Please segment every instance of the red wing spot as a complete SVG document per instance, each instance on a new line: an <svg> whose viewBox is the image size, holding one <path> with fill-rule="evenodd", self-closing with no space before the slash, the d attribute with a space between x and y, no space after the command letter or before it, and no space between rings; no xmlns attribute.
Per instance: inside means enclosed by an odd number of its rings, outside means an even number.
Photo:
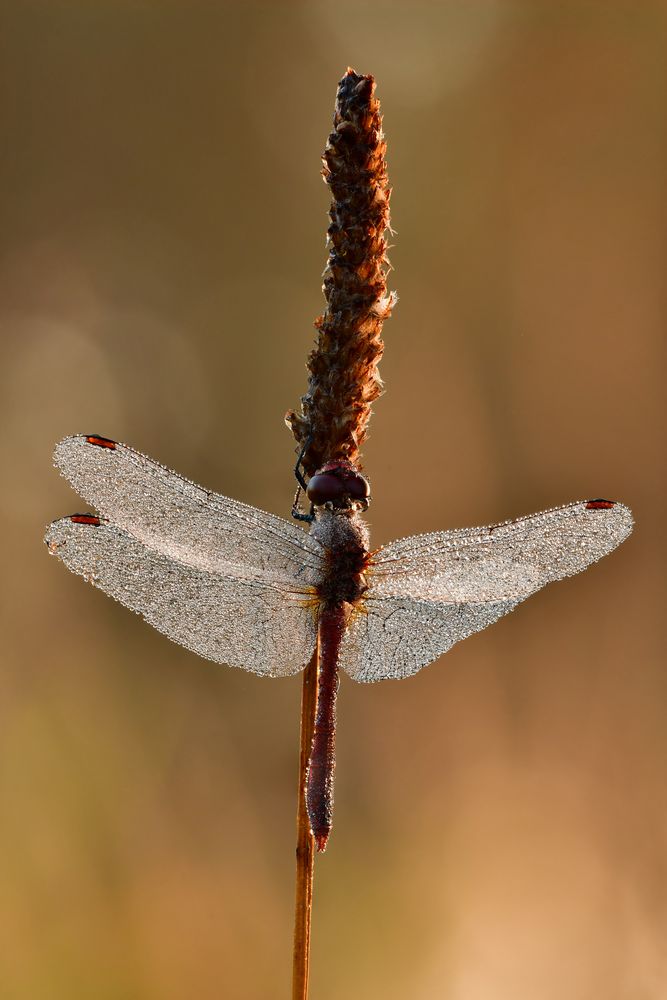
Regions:
<svg viewBox="0 0 667 1000"><path fill-rule="evenodd" d="M96 526L100 526L101 522L100 518L98 516L91 514L73 514L69 519L72 523Z"/></svg>
<svg viewBox="0 0 667 1000"><path fill-rule="evenodd" d="M589 501L585 505L585 509L592 510L606 510L611 509L616 506L615 502L603 499L594 499Z"/></svg>
<svg viewBox="0 0 667 1000"><path fill-rule="evenodd" d="M110 439L95 435L86 436L86 441L90 444L112 450L116 450L116 442Z"/></svg>

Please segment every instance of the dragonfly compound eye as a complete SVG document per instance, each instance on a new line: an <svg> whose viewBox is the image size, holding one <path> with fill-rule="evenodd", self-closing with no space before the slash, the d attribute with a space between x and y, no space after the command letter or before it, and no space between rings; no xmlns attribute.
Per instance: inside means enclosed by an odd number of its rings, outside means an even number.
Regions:
<svg viewBox="0 0 667 1000"><path fill-rule="evenodd" d="M340 461L329 463L322 468L310 479L307 489L307 496L314 505L321 506L329 503L339 509L349 509L354 504L361 504L363 508L367 507L370 494L370 487L368 482L350 463Z"/></svg>
<svg viewBox="0 0 667 1000"><path fill-rule="evenodd" d="M317 506L323 505L328 502L332 502L335 504L343 500L347 492L346 485L342 479L335 475L327 472L322 472L314 475L308 483L307 492L308 499Z"/></svg>
<svg viewBox="0 0 667 1000"><path fill-rule="evenodd" d="M362 501L367 500L370 496L370 484L360 473L353 473L344 477L344 486L346 494L354 501Z"/></svg>

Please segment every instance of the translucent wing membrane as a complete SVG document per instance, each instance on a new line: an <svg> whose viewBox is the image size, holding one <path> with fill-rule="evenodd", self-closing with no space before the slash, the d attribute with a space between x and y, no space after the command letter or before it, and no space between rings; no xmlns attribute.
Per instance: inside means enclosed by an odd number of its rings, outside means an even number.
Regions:
<svg viewBox="0 0 667 1000"><path fill-rule="evenodd" d="M455 643L486 627L514 608L519 601L514 600L469 604L458 604L415 599L404 597L376 597L371 591L363 605L354 615L343 640L340 657L340 666L354 679L360 682L371 682L389 679L401 679L412 675L444 653Z"/></svg>
<svg viewBox="0 0 667 1000"><path fill-rule="evenodd" d="M331 556L316 539L279 517L205 490L128 447L103 438L78 436L64 439L56 448L55 462L74 488L103 515L77 515L57 521L47 530L47 544L67 566L139 614L167 636L204 657L272 677L299 672L316 646L318 587L331 569ZM374 555L367 570L369 589L353 609L340 649L340 664L354 679L365 682L409 676L437 658L458 641L491 624L545 584L578 572L616 548L632 531L632 513L621 503L600 500L580 502L494 526L420 535L393 542Z"/></svg>
<svg viewBox="0 0 667 1000"><path fill-rule="evenodd" d="M269 573L240 576L231 571L206 569L198 564L188 564L138 540L121 529L90 515L75 515L55 522L48 529L46 540L51 552L59 557L68 568L137 613L166 636L205 658L235 666L266 676L284 676L298 672L310 657L315 646L317 625L315 611L306 605L312 604L312 594L294 580L290 582Z"/></svg>
<svg viewBox="0 0 667 1000"><path fill-rule="evenodd" d="M76 516L57 521L49 528L46 539L50 549L70 568L136 612L167 636L206 658L272 676L298 672L314 650L316 629L315 612L306 605L314 603L314 587L321 576L322 546L290 522L234 500L207 491L126 446L100 437L73 436L65 439L55 447L55 464L80 494L103 516Z"/></svg>
<svg viewBox="0 0 667 1000"><path fill-rule="evenodd" d="M365 682L409 676L447 651L454 643L488 626L547 583L579 572L617 547L632 532L632 514L623 504L606 501L583 501L494 526L434 533L406 538L389 544L373 557L369 570L369 588L362 606L355 611L341 648L341 665L354 679Z"/></svg>
<svg viewBox="0 0 667 1000"><path fill-rule="evenodd" d="M100 438L80 435L66 438L55 447L54 462L76 490L106 518L135 538L158 552L203 570L228 572L235 565L240 576L247 577L257 573L262 580L266 574L289 583L296 575L304 585L314 584L323 559L321 545L295 525L276 516L201 488L127 446Z"/></svg>

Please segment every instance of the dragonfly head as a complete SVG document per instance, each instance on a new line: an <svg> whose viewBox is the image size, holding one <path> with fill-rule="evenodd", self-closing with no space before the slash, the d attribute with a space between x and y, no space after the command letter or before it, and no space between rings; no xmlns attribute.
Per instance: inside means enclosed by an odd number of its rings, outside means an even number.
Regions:
<svg viewBox="0 0 667 1000"><path fill-rule="evenodd" d="M327 463L310 478L306 490L308 498L315 507L324 506L332 510L366 510L370 501L370 485L367 479L361 475L353 464L343 459Z"/></svg>

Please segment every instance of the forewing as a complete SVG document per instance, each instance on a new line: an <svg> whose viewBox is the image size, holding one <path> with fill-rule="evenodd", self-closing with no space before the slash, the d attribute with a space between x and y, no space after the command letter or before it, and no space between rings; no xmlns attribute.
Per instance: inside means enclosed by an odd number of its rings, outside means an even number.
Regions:
<svg viewBox="0 0 667 1000"><path fill-rule="evenodd" d="M171 558L203 570L229 572L231 567L238 567L240 576L254 575L261 579L267 574L289 582L296 577L305 585L314 584L319 577L322 555L320 544L293 524L281 518L200 487L125 445L94 436L79 435L66 438L55 447L54 462L75 489L107 519L138 540Z"/></svg>
<svg viewBox="0 0 667 1000"><path fill-rule="evenodd" d="M579 572L613 550L632 532L632 512L620 503L598 500L583 501L498 525L414 536L391 543L374 555L369 568L369 589L362 604L354 613L341 648L341 666L359 682L410 676L448 650L454 643L491 624L545 584Z"/></svg>
<svg viewBox="0 0 667 1000"><path fill-rule="evenodd" d="M245 669L264 676L286 676L298 672L311 655L316 642L316 618L310 589L265 575L263 579L238 577L230 570L218 571L184 563L139 541L118 527L89 515L77 515L54 522L47 531L46 541L50 551L64 562L67 567L138 614L166 636L205 658Z"/></svg>

